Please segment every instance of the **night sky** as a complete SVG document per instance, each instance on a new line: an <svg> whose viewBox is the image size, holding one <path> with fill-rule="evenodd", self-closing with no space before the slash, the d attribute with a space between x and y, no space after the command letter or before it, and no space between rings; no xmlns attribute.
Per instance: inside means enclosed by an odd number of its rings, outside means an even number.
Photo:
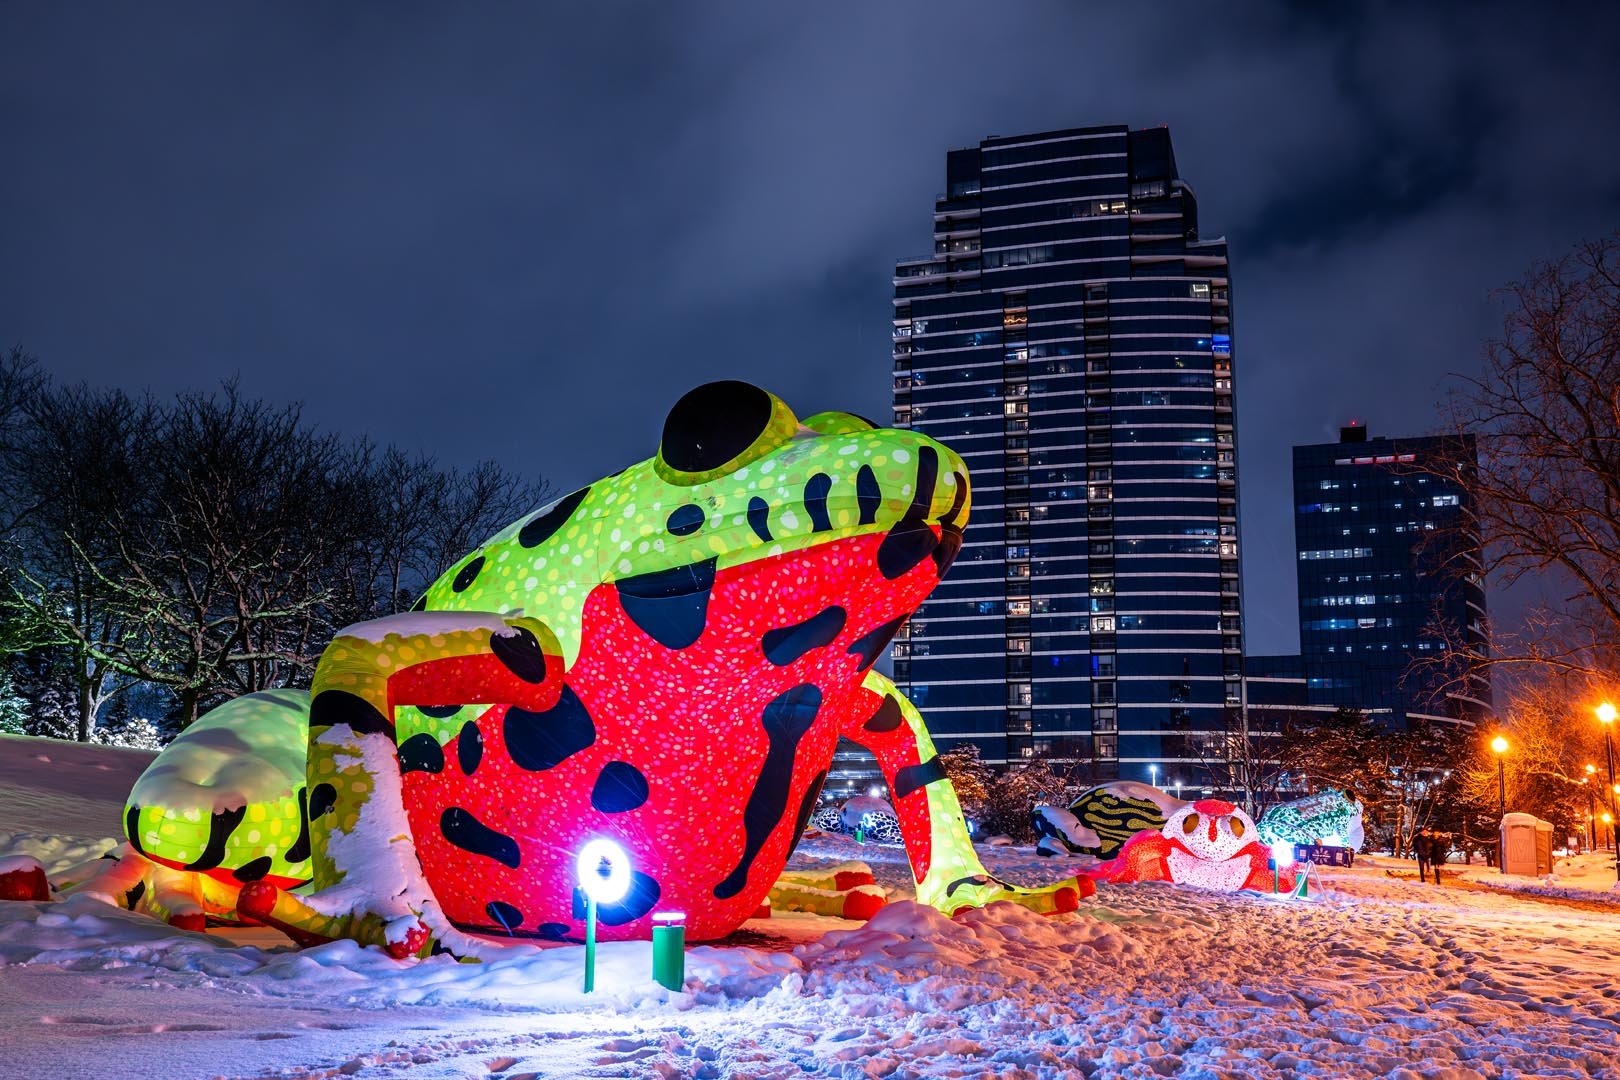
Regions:
<svg viewBox="0 0 1620 1080"><path fill-rule="evenodd" d="M0 14L0 340L35 352L57 377L169 393L239 375L249 394L305 402L312 420L465 463L489 456L567 489L653 453L663 414L685 388L716 377L743 377L777 390L804 415L829 407L887 416L892 262L931 249L931 199L942 189L945 151L986 137L1105 123L1170 126L1182 175L1199 194L1202 235L1231 239L1248 645L1256 654L1296 648L1289 446L1329 440L1353 416L1385 435L1432 431L1446 373L1471 370L1500 317L1488 294L1537 259L1620 226L1620 6L1552 5L1308 6L883 3L714 5L10 4Z"/></svg>

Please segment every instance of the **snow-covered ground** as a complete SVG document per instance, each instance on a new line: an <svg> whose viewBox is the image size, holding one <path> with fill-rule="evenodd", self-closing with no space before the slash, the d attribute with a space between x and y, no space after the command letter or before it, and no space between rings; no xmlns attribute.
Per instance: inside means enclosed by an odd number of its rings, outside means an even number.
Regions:
<svg viewBox="0 0 1620 1080"><path fill-rule="evenodd" d="M579 993L580 948L517 948L493 963L401 962L343 943L297 952L267 932L191 935L87 901L0 905L0 1075L43 1078L364 1077L432 1078L573 1076L1258 1077L1620 1077L1620 912L1476 888L1424 886L1375 863L1328 875L1326 897L1306 903L1154 885L1106 886L1078 913L1046 919L1004 904L953 920L901 899L865 925L801 915L752 922L728 944L691 949L685 991L673 995L652 984L646 943L603 945L597 995ZM812 836L799 849L798 866L862 857L898 895L908 882L900 849ZM24 852L64 864L99 845L33 831L0 834L0 856ZM1073 863L1035 858L1028 849L984 849L991 870L1018 881L1054 878Z"/></svg>
<svg viewBox="0 0 1620 1080"><path fill-rule="evenodd" d="M1465 873L1468 880L1487 886L1536 894L1614 904L1620 914L1620 885L1617 881L1615 852L1596 851L1555 858L1553 873L1537 877L1501 874L1494 870L1478 866L1467 867Z"/></svg>
<svg viewBox="0 0 1620 1080"><path fill-rule="evenodd" d="M28 830L91 838L120 834L125 796L156 754L144 751L23 736L0 735L0 830Z"/></svg>
<svg viewBox="0 0 1620 1080"><path fill-rule="evenodd" d="M1553 873L1537 876L1506 874L1481 862L1466 864L1454 861L1445 864L1443 876L1450 885L1460 881L1469 886L1485 887L1524 894L1615 906L1620 914L1620 886L1617 882L1615 852L1600 850L1571 855L1556 855ZM1383 869L1393 876L1417 877L1418 863L1409 859L1398 859L1385 855L1366 855L1358 857L1358 867Z"/></svg>

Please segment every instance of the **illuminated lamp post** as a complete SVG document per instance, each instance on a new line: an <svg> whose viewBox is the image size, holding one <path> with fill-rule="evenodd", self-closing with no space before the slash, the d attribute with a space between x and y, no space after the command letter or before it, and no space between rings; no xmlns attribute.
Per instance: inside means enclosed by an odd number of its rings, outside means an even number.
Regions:
<svg viewBox="0 0 1620 1080"><path fill-rule="evenodd" d="M576 874L587 901L585 967L583 988L585 993L594 992L596 939L599 903L613 903L622 898L629 889L631 874L628 857L620 846L606 838L597 838L587 842L580 850L576 864Z"/></svg>
<svg viewBox="0 0 1620 1080"><path fill-rule="evenodd" d="M1588 795L1589 848L1597 849L1595 806L1593 790L1593 781L1596 770L1594 765L1588 763L1585 767L1586 775L1581 782L1587 787Z"/></svg>
<svg viewBox="0 0 1620 1080"><path fill-rule="evenodd" d="M1156 788L1157 782L1157 764L1149 764L1150 778L1150 785Z"/></svg>
<svg viewBox="0 0 1620 1080"><path fill-rule="evenodd" d="M1596 714L1603 727L1608 771L1610 811L1609 820L1613 820L1616 811L1614 761L1611 731L1620 712L1613 703L1605 701L1597 707ZM1616 859L1616 881L1620 883L1620 859ZM1613 845L1613 837L1611 828L1611 848Z"/></svg>
<svg viewBox="0 0 1620 1080"><path fill-rule="evenodd" d="M1503 827L1501 819L1505 818L1505 785L1504 756L1509 746L1507 740L1499 735L1492 740L1491 748L1497 754L1499 782L1499 806L1498 855L1499 871L1505 874L1505 853L1503 839Z"/></svg>
<svg viewBox="0 0 1620 1080"><path fill-rule="evenodd" d="M1293 864L1293 846L1290 841L1280 840L1271 844L1269 850L1271 867L1274 875L1274 895L1280 892L1280 870Z"/></svg>

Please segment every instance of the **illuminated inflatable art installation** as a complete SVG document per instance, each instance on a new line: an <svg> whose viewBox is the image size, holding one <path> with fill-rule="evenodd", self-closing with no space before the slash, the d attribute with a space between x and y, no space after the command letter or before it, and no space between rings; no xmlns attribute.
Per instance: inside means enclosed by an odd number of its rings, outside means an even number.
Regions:
<svg viewBox="0 0 1620 1080"><path fill-rule="evenodd" d="M848 413L820 413L801 422L778 397L744 382L716 382L689 392L667 416L657 456L580 489L504 529L450 568L411 613L348 627L324 651L309 691L253 694L217 708L163 753L133 789L126 813L127 854L82 880L78 888L197 927L207 915L267 922L306 944L347 936L407 956L440 947L476 956L482 935L578 939L585 915L574 860L587 841L606 837L627 852L631 878L621 900L599 906L602 938L649 938L655 912L683 912L692 940L721 938L755 913L773 889L816 801L840 735L870 749L883 769L922 902L950 911L1008 898L1043 912L1071 909L1095 887L1085 878L1027 891L991 878L973 852L957 800L918 712L872 665L957 556L970 507L967 469L954 452L916 432L880 429ZM856 911L870 913L872 890L851 879Z"/></svg>
<svg viewBox="0 0 1620 1080"><path fill-rule="evenodd" d="M1127 841L1116 858L1087 872L1094 879L1109 882L1165 881L1227 891L1246 889L1273 891L1279 883L1270 867L1270 853L1250 816L1230 803L1210 798L1187 804L1171 813L1160 830L1140 832ZM1280 883L1290 889L1293 885L1293 874L1285 870Z"/></svg>
<svg viewBox="0 0 1620 1080"><path fill-rule="evenodd" d="M1320 793L1271 807L1262 814L1257 828L1266 844L1323 844L1346 847L1359 852L1364 842L1363 812L1361 804L1338 790L1328 789Z"/></svg>
<svg viewBox="0 0 1620 1080"><path fill-rule="evenodd" d="M1079 850L1107 859L1113 858L1130 839L1145 830L1158 831L1169 816L1188 804L1149 784L1133 781L1115 780L1090 788L1074 800L1069 809L1080 825L1090 831L1096 843L1079 845Z"/></svg>

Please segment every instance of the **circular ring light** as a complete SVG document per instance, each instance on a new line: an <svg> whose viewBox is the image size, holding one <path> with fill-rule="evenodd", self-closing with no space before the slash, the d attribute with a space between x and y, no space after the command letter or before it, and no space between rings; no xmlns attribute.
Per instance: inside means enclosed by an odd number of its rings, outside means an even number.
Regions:
<svg viewBox="0 0 1620 1080"><path fill-rule="evenodd" d="M597 838L587 842L580 850L577 858L576 871L581 888L589 898L600 904L609 904L620 900L628 892L631 880L631 871L628 856L618 844L606 838Z"/></svg>

